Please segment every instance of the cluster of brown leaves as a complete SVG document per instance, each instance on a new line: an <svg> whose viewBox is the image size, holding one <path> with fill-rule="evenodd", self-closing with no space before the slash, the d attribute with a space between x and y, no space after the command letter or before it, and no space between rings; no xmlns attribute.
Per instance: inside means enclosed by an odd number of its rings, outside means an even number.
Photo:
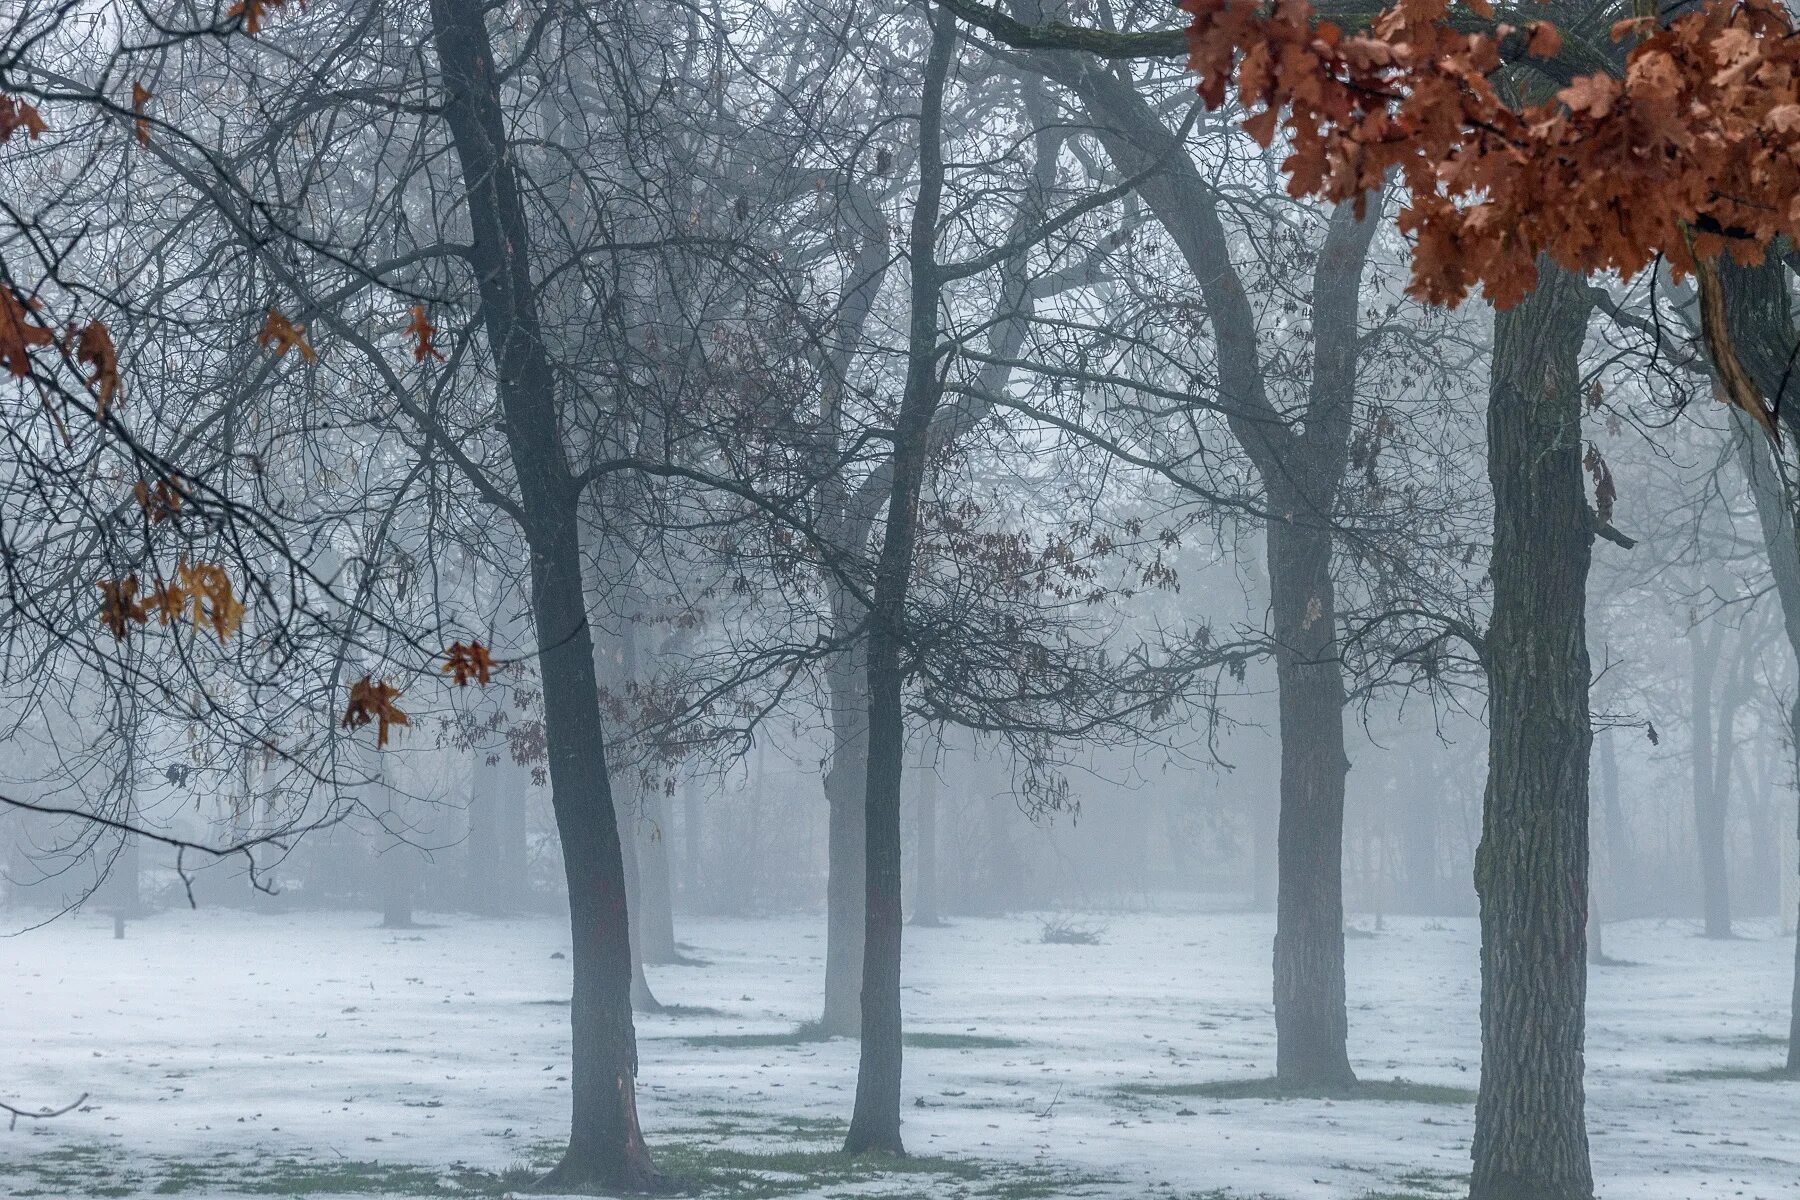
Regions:
<svg viewBox="0 0 1800 1200"><path fill-rule="evenodd" d="M144 625L153 613L163 627L189 616L196 629L210 628L223 643L239 630L245 608L235 595L229 575L221 566L209 563L190 563L179 559L174 580L156 579L149 591L140 595L141 584L135 573L117 580L102 580L97 584L102 594L100 622L117 639L127 639L131 623Z"/></svg>
<svg viewBox="0 0 1800 1200"><path fill-rule="evenodd" d="M378 731L377 748L386 748L392 726L410 726L410 718L394 703L402 691L385 682L375 683L368 674L358 681L351 685L349 703L341 723L344 728L354 730L376 722Z"/></svg>
<svg viewBox="0 0 1800 1200"><path fill-rule="evenodd" d="M386 682L375 682L369 674L350 686L348 705L340 722L344 729L355 730L373 723L377 725L377 749L386 748L392 728L411 726L410 718L396 703L403 690ZM441 673L451 675L458 686L465 686L472 681L484 686L488 684L496 664L488 648L478 641L472 639L469 643L455 642L448 647Z"/></svg>
<svg viewBox="0 0 1800 1200"><path fill-rule="evenodd" d="M121 386L118 353L107 326L98 319L81 326L71 326L60 343L61 349L79 364L92 369L93 374L85 381L95 395L95 419L104 420L111 405L117 400ZM36 348L60 344L58 338L40 317L36 300L23 301L8 287L0 287L0 363L14 378L26 378L31 372L30 354Z"/></svg>
<svg viewBox="0 0 1800 1200"><path fill-rule="evenodd" d="M458 687L466 686L472 679L484 687L489 683L494 663L488 648L478 641L472 640L468 644L453 642L445 653L446 663L440 669L441 673L451 675Z"/></svg>
<svg viewBox="0 0 1800 1200"><path fill-rule="evenodd" d="M1779 0L1716 0L1661 27L1650 17L1620 21L1611 36L1634 40L1623 77L1582 75L1544 102L1514 107L1495 89L1503 39L1524 35L1531 55L1549 59L1561 51L1562 35L1548 22L1473 34L1448 24L1449 0L1398 0L1362 35L1319 21L1307 0L1181 0L1194 18L1187 37L1201 96L1216 109L1233 83L1245 106L1261 108L1244 125L1265 146L1281 126L1292 148L1284 167L1291 193L1335 201L1365 197L1396 171L1408 195L1399 223L1416 240L1411 291L1420 299L1453 306L1478 286L1500 307L1513 305L1532 289L1540 252L1571 271L1634 274L1660 255L1682 272L1727 250L1742 263L1758 262L1776 236L1800 233L1800 36ZM1492 17L1486 0L1468 0L1476 15Z"/></svg>
<svg viewBox="0 0 1800 1200"><path fill-rule="evenodd" d="M178 519L185 497L181 487L166 480L157 480L154 484L141 480L133 485L132 492L133 498L152 525Z"/></svg>
<svg viewBox="0 0 1800 1200"><path fill-rule="evenodd" d="M34 104L0 93L0 144L7 142L16 130L24 130L29 139L35 140L49 129Z"/></svg>

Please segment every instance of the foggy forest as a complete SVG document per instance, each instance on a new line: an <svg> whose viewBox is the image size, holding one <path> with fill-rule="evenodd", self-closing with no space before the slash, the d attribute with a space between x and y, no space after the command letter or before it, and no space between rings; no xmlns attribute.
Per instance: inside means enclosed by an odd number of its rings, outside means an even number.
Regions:
<svg viewBox="0 0 1800 1200"><path fill-rule="evenodd" d="M0 0L0 1197L661 1195L759 1200L1800 1200L1800 402L1800 11L1785 0L868 0Z"/></svg>

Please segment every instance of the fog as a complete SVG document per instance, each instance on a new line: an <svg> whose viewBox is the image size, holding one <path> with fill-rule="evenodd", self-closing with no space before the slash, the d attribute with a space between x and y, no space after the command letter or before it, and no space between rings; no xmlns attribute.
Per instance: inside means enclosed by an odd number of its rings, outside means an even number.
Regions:
<svg viewBox="0 0 1800 1200"><path fill-rule="evenodd" d="M1617 199L1581 208L1581 149L1655 141L1588 95L1666 51L1494 27L1485 5L1400 18L1286 5L923 4L137 3L0 4L0 407L0 1196L1176 1197L1185 1200L1561 1200L1800 1196L1800 668L1800 536L1796 532L1793 231L1753 216L1791 207L1770 170L1721 174L1649 244ZM1693 99L1679 118L1731 147L1787 137L1784 11L1752 5L1716 41L1761 56L1755 121ZM1565 32L1631 15L1611 5L1557 6Z"/></svg>

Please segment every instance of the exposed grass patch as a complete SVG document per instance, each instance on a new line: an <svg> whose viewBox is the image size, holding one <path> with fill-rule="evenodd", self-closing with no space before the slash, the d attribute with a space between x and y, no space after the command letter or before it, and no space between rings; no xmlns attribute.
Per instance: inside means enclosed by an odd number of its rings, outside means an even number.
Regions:
<svg viewBox="0 0 1800 1200"><path fill-rule="evenodd" d="M1209 1081L1183 1084L1128 1084L1116 1089L1130 1094L1148 1096L1193 1097L1218 1100L1280 1100L1311 1099L1411 1103L1453 1106L1474 1104L1476 1097L1474 1090L1442 1085L1425 1084L1399 1078L1388 1080L1362 1080L1349 1087L1297 1087L1286 1085L1270 1076L1251 1079Z"/></svg>
<svg viewBox="0 0 1800 1200"><path fill-rule="evenodd" d="M686 1036L678 1039L686 1045L702 1048L758 1048L795 1046L805 1044L815 1039L805 1038L799 1030L782 1032L704 1035Z"/></svg>
<svg viewBox="0 0 1800 1200"><path fill-rule="evenodd" d="M1800 1082L1800 1073L1792 1072L1784 1066L1763 1068L1710 1068L1670 1072L1667 1077L1672 1080L1695 1081L1734 1081L1783 1082Z"/></svg>
<svg viewBox="0 0 1800 1200"><path fill-rule="evenodd" d="M1017 1039L999 1036L958 1033L910 1032L903 1035L904 1044L909 1047L924 1049L1006 1049L1022 1047L1025 1043Z"/></svg>
<svg viewBox="0 0 1800 1200"><path fill-rule="evenodd" d="M1706 1036L1691 1040L1706 1044L1752 1048L1785 1048L1788 1043L1787 1036L1763 1033L1749 1033L1736 1035ZM1668 1039L1674 1041L1680 1039Z"/></svg>
<svg viewBox="0 0 1800 1200"><path fill-rule="evenodd" d="M138 1155L128 1163L118 1151L97 1146L71 1146L25 1158L10 1167L11 1178L21 1181L6 1194L20 1196L50 1195L118 1198L141 1195L174 1196L201 1191L260 1196L391 1195L423 1200L456 1197L497 1197L535 1176L530 1172L497 1174L463 1168L443 1170L415 1165L339 1159L313 1160L290 1156L248 1159L226 1155L205 1159L144 1158Z"/></svg>

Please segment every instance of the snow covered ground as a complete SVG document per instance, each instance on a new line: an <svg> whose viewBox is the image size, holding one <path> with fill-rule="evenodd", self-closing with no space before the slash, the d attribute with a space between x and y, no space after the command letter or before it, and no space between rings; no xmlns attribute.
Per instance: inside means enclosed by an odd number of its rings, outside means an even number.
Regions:
<svg viewBox="0 0 1800 1200"><path fill-rule="evenodd" d="M1472 1105L1478 1062L1474 922L1399 918L1349 943L1352 1055L1363 1078L1441 1086L1395 1090L1437 1102L1238 1099L1157 1089L1263 1077L1272 1069L1268 916L1200 913L1102 915L1101 945L1044 945L1037 917L958 921L952 928L908 931L905 1006L916 1043L906 1052L905 1133L913 1153L968 1161L939 1173L811 1177L801 1158L758 1160L749 1153L829 1150L854 1097L855 1045L783 1040L817 1009L824 948L821 918L684 921L679 932L705 966L650 968L660 999L687 1011L640 1018L642 1114L654 1146L685 1162L723 1155L748 1171L719 1188L735 1195L1270 1197L1293 1199L1455 1195L1466 1172ZM383 932L366 913L265 914L172 911L135 923L115 942L109 918L81 914L0 944L0 1098L37 1105L90 1094L79 1113L0 1131L0 1195L230 1194L242 1188L319 1195L394 1188L421 1196L500 1186L493 1174L553 1156L567 1113L567 939L558 920L437 917L419 931ZM1781 1060L1793 942L1750 925L1739 942L1705 942L1682 924L1624 923L1607 928L1606 950L1627 964L1592 971L1588 1109L1599 1190L1613 1200L1800 1197L1800 1084L1753 1077Z"/></svg>

